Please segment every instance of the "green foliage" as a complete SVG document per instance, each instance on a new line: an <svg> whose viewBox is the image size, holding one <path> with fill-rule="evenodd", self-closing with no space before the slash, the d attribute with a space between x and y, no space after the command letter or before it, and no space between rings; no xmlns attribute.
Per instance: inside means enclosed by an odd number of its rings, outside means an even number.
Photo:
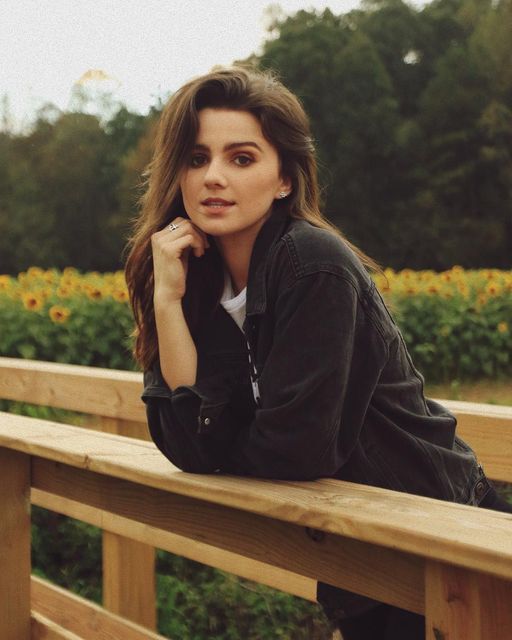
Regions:
<svg viewBox="0 0 512 640"><path fill-rule="evenodd" d="M32 560L34 573L91 600L101 603L101 532L96 528L86 524L37 507L32 507Z"/></svg>
<svg viewBox="0 0 512 640"><path fill-rule="evenodd" d="M293 16L275 19L261 56L251 56L252 62L278 71L287 85L301 96L311 119L321 164L321 179L327 187L325 213L359 246L382 263L395 267L446 269L455 263L468 267L510 267L512 252L512 79L509 46L511 10L510 0L437 0L419 9L399 0L369 0L359 10L335 17L328 9L322 13L302 11Z"/></svg>
<svg viewBox="0 0 512 640"><path fill-rule="evenodd" d="M481 378L512 378L512 272L502 272L494 270L467 271L455 266L452 270L441 273L404 271L396 274L390 270L386 270L387 279L380 277L376 278L391 305L415 365L423 374L429 383L445 382L449 380L473 380Z"/></svg>
<svg viewBox="0 0 512 640"><path fill-rule="evenodd" d="M130 335L133 328L133 317L129 307L125 281L122 273L100 275L94 272L83 276L73 269L66 269L62 273L55 269L46 271L36 267L32 267L16 279L0 276L0 355L7 356L121 369L134 369L135 365L131 353Z"/></svg>
<svg viewBox="0 0 512 640"><path fill-rule="evenodd" d="M259 585L164 552L159 552L158 561L159 624L161 632L169 637L187 640L201 640L208 638L214 640L260 640L264 638L303 640L320 640L330 637L329 625L319 607L315 605L281 592Z"/></svg>
<svg viewBox="0 0 512 640"><path fill-rule="evenodd" d="M249 640L273 639L290 640L325 640L330 637L329 624L318 606L294 597L163 551L157 551L157 599L159 632L167 637L185 640L238 640L242 638ZM32 560L34 573L78 594L101 604L102 594L101 559L101 531L97 528L34 506L32 512Z"/></svg>

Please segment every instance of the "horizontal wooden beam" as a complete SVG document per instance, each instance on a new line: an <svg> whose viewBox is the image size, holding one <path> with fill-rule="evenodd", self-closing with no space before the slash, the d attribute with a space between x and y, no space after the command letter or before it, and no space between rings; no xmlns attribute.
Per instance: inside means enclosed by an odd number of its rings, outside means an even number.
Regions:
<svg viewBox="0 0 512 640"><path fill-rule="evenodd" d="M31 640L84 640L75 634L61 627L54 622L36 612L32 612L31 619Z"/></svg>
<svg viewBox="0 0 512 640"><path fill-rule="evenodd" d="M0 358L0 398L8 399L67 409L118 420L112 429L108 420L97 427L132 436L147 439L149 435L145 423L145 410L140 397L143 386L141 373L100 368L12 358ZM439 399L441 403L457 416L459 433L476 451L490 478L512 483L512 408L485 404Z"/></svg>
<svg viewBox="0 0 512 640"><path fill-rule="evenodd" d="M265 563L270 564L307 577L352 590L363 595L414 611L423 611L424 585L423 560L408 554L336 535L313 532L306 527L196 499L138 485L134 483L36 458L32 470L34 487L133 520L154 530L159 529ZM149 543L165 550L165 540L156 536Z"/></svg>
<svg viewBox="0 0 512 640"><path fill-rule="evenodd" d="M139 422L145 422L145 409L140 397L142 391L142 374L140 373L74 365L10 358L0 358L0 398L26 402L96 415L118 418Z"/></svg>
<svg viewBox="0 0 512 640"><path fill-rule="evenodd" d="M457 432L460 437L469 443L475 451L489 478L512 483L512 407L505 407L482 404L447 401L441 401L457 416Z"/></svg>
<svg viewBox="0 0 512 640"><path fill-rule="evenodd" d="M316 529L437 560L444 561L507 578L512 578L512 538L510 534L510 515L459 505L332 479L304 482L277 481L214 475L187 474L177 470L164 459L152 444L111 434L92 433L79 428L7 414L0 414L0 444L27 453L150 487L181 496L186 496L243 511L248 511L274 519ZM80 493L72 499L81 501Z"/></svg>
<svg viewBox="0 0 512 640"><path fill-rule="evenodd" d="M75 637L91 640L103 640L107 638L127 640L165 640L164 637L108 611L98 605L37 577L32 576L31 585L31 599L32 615L39 627L43 620L50 621L55 633L59 628ZM59 636L33 635L33 640L52 638L58 640ZM62 635L62 640L68 639L68 635Z"/></svg>
<svg viewBox="0 0 512 640"><path fill-rule="evenodd" d="M288 593L310 601L316 602L316 581L283 569L193 540L137 522L91 506L33 488L31 495L32 504L82 521L107 531L128 537L139 542L160 547L172 553Z"/></svg>

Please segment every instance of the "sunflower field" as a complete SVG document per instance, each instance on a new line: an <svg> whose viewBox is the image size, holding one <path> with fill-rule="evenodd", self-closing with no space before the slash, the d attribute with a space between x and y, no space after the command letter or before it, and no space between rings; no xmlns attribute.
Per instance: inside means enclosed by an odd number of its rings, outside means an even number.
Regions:
<svg viewBox="0 0 512 640"><path fill-rule="evenodd" d="M444 272L402 270L398 272L387 269L381 274L375 276L376 283L390 307L405 340L415 365L431 383L455 380L473 380L481 378L507 378L512 376L512 271L501 271L493 269L475 270L465 270L458 265Z"/></svg>
<svg viewBox="0 0 512 640"><path fill-rule="evenodd" d="M73 268L43 270L38 267L31 267L16 278L0 274L0 355L129 370L135 369L132 358L130 335L134 327L123 272L107 273L90 272L82 274Z"/></svg>
<svg viewBox="0 0 512 640"><path fill-rule="evenodd" d="M507 377L512 377L512 271L486 270L467 270L457 266L443 272L403 270L399 272L388 269L373 277L400 328L416 366L430 382ZM133 326L126 285L123 273L81 273L73 268L43 270L37 267L32 267L15 277L0 274L0 355L131 370L135 368L131 355L131 334Z"/></svg>

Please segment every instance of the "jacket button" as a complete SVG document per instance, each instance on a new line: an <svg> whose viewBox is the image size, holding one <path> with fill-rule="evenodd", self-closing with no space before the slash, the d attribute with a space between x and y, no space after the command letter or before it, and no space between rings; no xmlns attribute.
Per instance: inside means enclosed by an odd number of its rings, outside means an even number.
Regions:
<svg viewBox="0 0 512 640"><path fill-rule="evenodd" d="M477 498L480 498L483 494L485 490L486 486L484 482L480 481L476 484L475 489L475 494Z"/></svg>

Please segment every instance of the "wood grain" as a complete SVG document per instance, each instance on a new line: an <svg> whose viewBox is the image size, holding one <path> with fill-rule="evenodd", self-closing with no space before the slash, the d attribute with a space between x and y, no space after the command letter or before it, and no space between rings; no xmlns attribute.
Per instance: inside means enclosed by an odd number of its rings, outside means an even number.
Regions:
<svg viewBox="0 0 512 640"><path fill-rule="evenodd" d="M142 374L138 373L100 368L12 358L0 358L0 397L4 398L87 413L141 422L145 422L145 411L140 396L142 392Z"/></svg>
<svg viewBox="0 0 512 640"><path fill-rule="evenodd" d="M6 414L0 416L0 444L28 453L167 491L175 494L184 495L293 523L432 558L507 577L512 576L512 537L510 531L512 516L395 492L329 479L312 482L293 482L250 479L217 475L209 476L179 472L163 458L152 444L111 434L91 433L79 428Z"/></svg>
<svg viewBox="0 0 512 640"><path fill-rule="evenodd" d="M423 611L423 563L421 558L336 535L311 535L306 526L275 520L272 515L258 515L196 499L142 486L126 481L42 460L35 460L33 467L33 487L104 510L153 528L171 532L177 535L285 569L304 576L349 589L367 596L417 611ZM164 548L165 540L153 539L155 546Z"/></svg>
<svg viewBox="0 0 512 640"><path fill-rule="evenodd" d="M156 595L155 572L155 548L116 533L104 531L103 536L102 554L103 560L103 604L106 609L152 630L156 630Z"/></svg>
<svg viewBox="0 0 512 640"><path fill-rule="evenodd" d="M34 613L43 616L57 625L80 637L89 640L166 640L162 636L112 613L89 601L37 577L32 576L32 608Z"/></svg>
<svg viewBox="0 0 512 640"><path fill-rule="evenodd" d="M0 358L0 397L83 412L88 414L108 417L124 421L115 425L114 432L146 439L150 436L142 425L146 420L144 407L140 397L143 386L141 373L38 361L8 358ZM454 413L458 420L458 433L474 448L485 467L488 477L512 483L512 407L508 407L439 399L438 401Z"/></svg>
<svg viewBox="0 0 512 640"><path fill-rule="evenodd" d="M31 640L84 640L72 632L71 632L61 627L47 618L37 613L32 612L31 619Z"/></svg>
<svg viewBox="0 0 512 640"><path fill-rule="evenodd" d="M512 576L512 537L510 533L511 515L467 507L385 490L329 479L312 482L292 482L250 479L216 475L206 476L179 472L163 458L152 444L110 434L91 433L79 428L5 414L0 419L0 443L18 450L167 491L175 494L184 495L329 532L439 560L443 560L505 577Z"/></svg>
<svg viewBox="0 0 512 640"><path fill-rule="evenodd" d="M146 544L159 547L175 554L271 587L310 601L316 601L316 581L283 569L224 550L134 521L91 506L33 488L31 495L32 504L39 506L88 523L110 532L125 536Z"/></svg>
<svg viewBox="0 0 512 640"><path fill-rule="evenodd" d="M30 504L29 500L30 480L30 468L28 456L0 447L0 503L1 507L0 526L0 639L5 640L30 640L30 573L31 569L30 550Z"/></svg>
<svg viewBox="0 0 512 640"><path fill-rule="evenodd" d="M492 576L436 562L428 562L426 570L426 596L427 640L512 640L512 582L499 579Z"/></svg>

